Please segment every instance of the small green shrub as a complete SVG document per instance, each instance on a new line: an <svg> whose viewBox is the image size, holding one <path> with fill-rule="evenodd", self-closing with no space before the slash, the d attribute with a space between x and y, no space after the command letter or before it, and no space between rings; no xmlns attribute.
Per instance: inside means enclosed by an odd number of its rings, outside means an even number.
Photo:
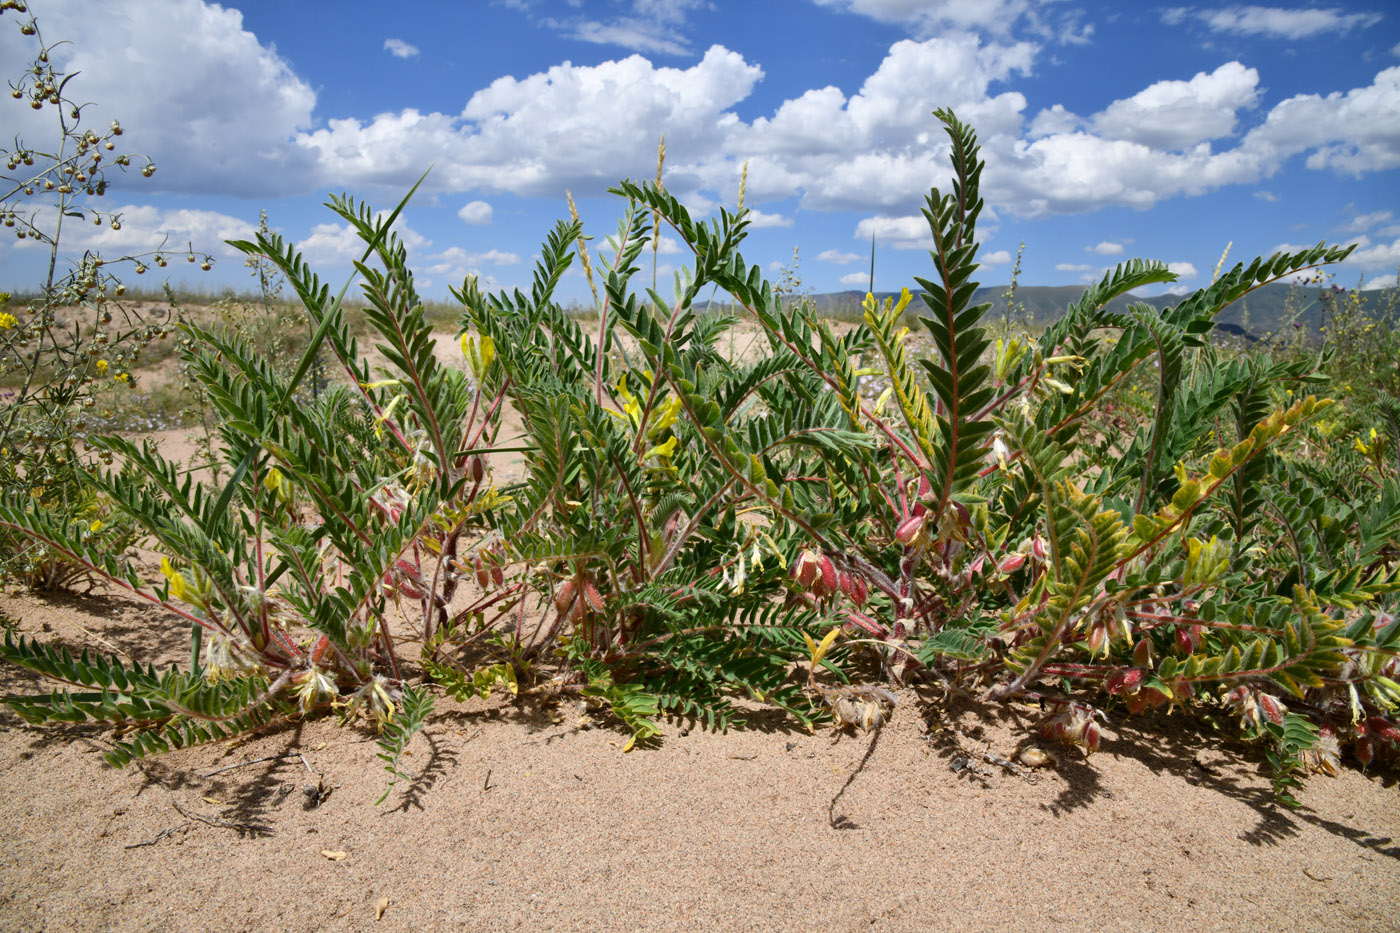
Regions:
<svg viewBox="0 0 1400 933"><path fill-rule="evenodd" d="M424 673L460 698L519 685L557 659L565 667L553 689L578 690L609 706L636 742L653 738L663 715L721 728L743 721L741 699L777 708L805 727L829 715L839 724L878 728L890 709L885 683L925 682L980 692L986 702L1039 698L1043 736L1096 751L1106 711L1182 706L1227 711L1264 744L1285 800L1303 771L1334 770L1348 745L1364 764L1398 740L1400 622L1394 612L1400 537L1400 483L1389 459L1320 443L1318 359L1225 358L1206 341L1218 313L1260 286L1348 256L1326 245L1238 265L1160 314L1143 304L1107 311L1114 297L1175 278L1161 263L1128 261L1106 275L1037 338L992 339L983 325L990 305L974 305L981 161L974 131L940 110L952 147L953 185L926 198L933 277L917 279L931 354L916 357L902 321L915 297L865 302L861 324L841 337L803 304L788 304L739 251L749 226L745 210L699 222L657 184L620 183L626 213L598 263L604 296L587 327L552 297L583 232L576 218L549 233L530 290L485 295L471 278L457 291L470 376L439 366L402 243L366 208L338 198L330 206L363 237L366 316L392 371L377 379L364 364L339 302L275 235L237 246L277 264L317 329L289 380L241 342L187 324L191 368L217 412L229 482L221 494L179 474L152 450L112 438L100 442L131 470L86 479L168 556L161 585L11 497L0 511L0 525L31 536L191 622L211 643L189 672L159 675L8 639L3 656L66 683L74 692L9 701L32 720L95 718L137 727L110 757L114 762L335 705L364 709L385 725L382 756L394 780L405 744L431 711L431 695L397 655L388 609L395 598L410 603ZM508 402L528 431L525 480L498 492L485 481L496 416ZM632 286L655 222L668 225L693 258L666 295ZM353 380L305 406L290 404L323 341ZM769 353L751 364L730 360L718 347L739 314L756 320ZM1103 418L1106 404L1135 379L1144 393L1140 412ZM713 289L730 296L730 310L696 310ZM873 374L890 386L877 400L861 390Z"/></svg>

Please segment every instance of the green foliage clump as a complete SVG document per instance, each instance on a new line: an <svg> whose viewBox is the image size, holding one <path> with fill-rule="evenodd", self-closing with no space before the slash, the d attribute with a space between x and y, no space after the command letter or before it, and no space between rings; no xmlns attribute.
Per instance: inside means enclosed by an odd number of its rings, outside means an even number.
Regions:
<svg viewBox="0 0 1400 933"><path fill-rule="evenodd" d="M918 356L902 322L916 296L865 304L858 325L842 330L782 296L740 252L750 222L744 209L700 222L658 184L619 183L625 214L597 261L604 295L587 327L553 297L584 236L577 218L550 231L529 289L487 294L470 278L457 291L467 373L441 365L394 223L343 197L330 205L367 243L356 271L388 373L372 373L330 290L273 234L236 246L275 264L300 299L316 334L287 377L239 339L187 324L189 367L218 415L227 486L207 489L148 448L110 437L98 443L125 465L85 479L167 556L161 585L11 496L0 510L0 525L31 537L194 624L192 671L159 676L11 640L0 654L76 689L15 704L33 720L91 718L137 727L114 761L333 706L365 710L383 725L383 757L394 781L403 750L432 707L396 648L389 607L407 603L425 677L461 698L520 686L552 661L563 667L552 689L577 690L614 713L636 742L654 738L663 715L726 729L759 703L806 727L829 714L841 725L880 726L893 696L874 681L978 689L987 702L1038 698L1043 736L1096 751L1106 713L1181 706L1226 710L1267 747L1282 795L1304 771L1330 771L1347 745L1365 764L1400 740L1400 627L1394 612L1400 545L1400 480L1379 434L1348 454L1319 441L1320 416L1332 409L1318 358L1226 357L1208 339L1220 311L1261 287L1349 255L1326 245L1238 265L1162 312L1113 299L1175 277L1160 262L1128 261L1107 274L1037 338L992 338L985 304L975 304L982 163L974 130L942 110L954 181L926 198L933 273L916 281L932 352ZM484 462L507 404L523 419L525 478L496 490ZM634 286L640 256L664 223L691 254L667 293ZM351 379L307 404L291 404L323 344ZM721 352L721 338L743 317L756 322L768 353L748 363ZM1135 379L1147 398L1140 417L1124 418L1109 405ZM872 399L871 375L890 387Z"/></svg>

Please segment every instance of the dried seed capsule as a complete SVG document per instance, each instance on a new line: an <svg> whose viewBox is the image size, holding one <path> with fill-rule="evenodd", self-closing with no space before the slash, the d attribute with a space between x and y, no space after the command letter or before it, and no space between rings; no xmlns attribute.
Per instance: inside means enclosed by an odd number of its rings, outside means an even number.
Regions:
<svg viewBox="0 0 1400 933"><path fill-rule="evenodd" d="M558 612L562 614L568 611L575 602L575 581L571 579L564 581L556 591L554 598L554 604Z"/></svg>

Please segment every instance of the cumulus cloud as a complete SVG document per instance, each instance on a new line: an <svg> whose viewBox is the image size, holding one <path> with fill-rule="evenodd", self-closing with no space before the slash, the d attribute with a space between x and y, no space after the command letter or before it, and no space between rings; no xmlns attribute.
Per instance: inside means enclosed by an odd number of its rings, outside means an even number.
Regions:
<svg viewBox="0 0 1400 933"><path fill-rule="evenodd" d="M498 266L518 264L521 260L519 255L494 249L479 253L468 252L460 247L453 246L437 254L428 255L424 271L429 274L446 276L449 280L459 280L470 274L479 275L484 266Z"/></svg>
<svg viewBox="0 0 1400 933"><path fill-rule="evenodd" d="M1056 271L1075 272L1084 272L1089 270L1093 267L1087 264L1059 263L1055 267Z"/></svg>
<svg viewBox="0 0 1400 933"><path fill-rule="evenodd" d="M65 225L63 229L63 243L66 249L78 252L90 250L111 258L124 254L132 255L162 250L169 256L180 256L192 246L197 253L227 258L243 256L240 252L226 244L227 239L252 239L256 234L256 224L220 212L192 209L162 209L148 205L126 205L114 208L113 213L120 215L121 230L113 230L109 224L98 226L87 223ZM15 249L48 249L36 240L15 241Z"/></svg>
<svg viewBox="0 0 1400 933"><path fill-rule="evenodd" d="M850 286L868 286L870 281L869 273L854 272L841 276L839 280L842 284Z"/></svg>
<svg viewBox="0 0 1400 933"><path fill-rule="evenodd" d="M308 235L296 243L306 262L312 265L344 266L359 260L366 250L366 244L349 224L323 223L314 226ZM431 245L431 241L415 230L400 218L392 228L411 252ZM376 218L381 221L387 218L388 212L380 211Z"/></svg>
<svg viewBox="0 0 1400 933"><path fill-rule="evenodd" d="M890 216L879 215L859 220L853 237L869 242L873 238L875 242L887 245L900 250L932 248L933 242L927 220L922 215L902 216Z"/></svg>
<svg viewBox="0 0 1400 933"><path fill-rule="evenodd" d="M977 257L978 262L983 266L991 266L1004 265L1010 263L1013 257L1007 250L998 250L982 256Z"/></svg>
<svg viewBox="0 0 1400 933"><path fill-rule="evenodd" d="M847 252L834 249L828 249L817 254L816 259L818 261L841 265L848 264L866 258L861 255L853 252Z"/></svg>
<svg viewBox="0 0 1400 933"><path fill-rule="evenodd" d="M1115 101L1090 120L1093 130L1101 136L1137 142L1156 149L1183 149L1204 141L1227 136L1235 131L1238 110L1254 107L1258 101L1259 72L1231 61L1209 74L1199 73L1188 81L1170 80L1156 82L1131 97Z"/></svg>
<svg viewBox="0 0 1400 933"><path fill-rule="evenodd" d="M418 56L421 53L419 48L401 39L395 38L387 38L384 43L383 48L393 56L402 59L406 59Z"/></svg>
<svg viewBox="0 0 1400 933"><path fill-rule="evenodd" d="M479 200L472 200L458 210L457 215L462 221L470 225L483 225L491 223L493 219L493 208L490 203Z"/></svg>
<svg viewBox="0 0 1400 933"><path fill-rule="evenodd" d="M754 209L750 209L747 216L751 227L755 229L792 227L794 223L792 218L774 213L767 213Z"/></svg>
<svg viewBox="0 0 1400 933"><path fill-rule="evenodd" d="M1120 255L1124 253L1124 244L1107 241L1101 241L1100 243L1085 247L1085 251L1100 255Z"/></svg>
<svg viewBox="0 0 1400 933"><path fill-rule="evenodd" d="M1396 273L1393 272L1366 279L1361 286L1361 290L1366 291L1376 290L1395 287L1397 280Z"/></svg>
<svg viewBox="0 0 1400 933"><path fill-rule="evenodd" d="M1279 196L1271 191L1261 189L1254 192L1252 195L1255 199L1270 203L1274 203L1279 201Z"/></svg>
<svg viewBox="0 0 1400 933"><path fill-rule="evenodd" d="M108 0L96 16L89 5L75 2L46 3L42 14L45 33L71 40L50 53L65 70L81 72L68 89L75 99L98 101L84 112L84 121L98 126L119 118L134 150L150 155L160 168L156 175L139 183L140 191L277 196L303 192L314 177L315 155L293 144L296 133L310 128L316 94L283 59L244 28L240 11L194 0ZM37 144L51 135L52 113L15 110L6 114L5 136L16 132ZM0 29L0 61L21 62L32 54L32 46L12 28Z"/></svg>
<svg viewBox="0 0 1400 933"><path fill-rule="evenodd" d="M1262 164L1276 167L1289 156L1311 150L1306 162L1307 168L1318 169L1330 168L1340 172L1357 175L1400 167L1400 65L1380 71L1370 86L1324 96L1313 94L1298 95L1281 102L1270 111L1264 123L1247 133L1240 148L1242 153Z"/></svg>
<svg viewBox="0 0 1400 933"><path fill-rule="evenodd" d="M1384 15L1374 12L1347 13L1337 8L1315 9L1292 9L1254 5L1236 5L1217 9L1171 8L1163 12L1162 19L1171 26L1192 18L1200 21L1213 31L1289 40L1298 40L1327 33L1346 33L1352 30L1369 28L1382 20Z"/></svg>
<svg viewBox="0 0 1400 933"><path fill-rule="evenodd" d="M424 185L430 193L547 195L594 193L621 177L650 177L658 134L668 136L668 189L701 215L733 188L739 165L749 159L748 202L756 207L791 198L803 209L867 211L886 219L913 216L930 184L947 185L947 141L928 111L947 105L979 130L987 163L982 192L990 206L1022 217L1091 211L1107 206L1149 207L1162 200L1270 178L1296 156L1312 170L1358 175L1400 167L1400 66L1382 70L1368 87L1291 97L1257 117L1262 75L1239 62L1155 82L1084 116L1053 103L1031 118L1015 82L1032 74L1044 44L945 30L992 16L1030 22L1047 8L1030 0L822 0L830 7L934 33L924 41L899 40L854 94L833 86L810 89L749 120L735 112L750 97L764 70L738 53L716 45L684 68L659 67L640 55L585 66L565 62L538 73L498 78L446 113L405 108L369 118L313 113L316 95L276 52L245 30L239 12L191 0L110 0L99 23L75 2L54 2L53 31L76 39L71 65L120 106L134 146L152 153L162 168L143 190L268 197L325 187L402 192L434 160L440 163ZM701 0L618 0L624 15L681 31ZM20 60L25 48L14 30L0 30L0 60ZM908 247L925 245L926 232L903 238L885 231L883 243ZM1197 21L1196 7L1167 15ZM28 136L28 111L13 128ZM1256 125L1237 138L1246 117ZM533 14L536 3L513 3Z"/></svg>
<svg viewBox="0 0 1400 933"><path fill-rule="evenodd" d="M1176 275L1181 279L1195 279L1198 275L1198 270L1191 262L1181 261L1181 262L1168 262L1168 270Z"/></svg>
<svg viewBox="0 0 1400 933"><path fill-rule="evenodd" d="M586 67L565 63L521 79L505 75L472 95L460 114L422 113L414 109L380 115L365 123L355 119L329 120L327 127L300 137L301 145L318 156L325 172L349 184L406 185L445 150L460 156L428 177L428 185L441 189L557 196L564 188L592 191L628 175L643 176L654 166L657 136L665 132L669 149L683 153L713 153L737 118L727 109L747 97L763 72L736 53L715 45L697 64L685 69L659 68L639 55ZM667 182L684 190L686 177L683 171Z"/></svg>

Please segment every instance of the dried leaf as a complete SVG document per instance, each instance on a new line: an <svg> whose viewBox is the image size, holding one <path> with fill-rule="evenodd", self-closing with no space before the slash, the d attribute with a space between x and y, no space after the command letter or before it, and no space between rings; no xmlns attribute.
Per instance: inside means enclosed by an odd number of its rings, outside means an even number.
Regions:
<svg viewBox="0 0 1400 933"><path fill-rule="evenodd" d="M210 797L204 796L199 798L204 802L214 806L224 806L223 802L217 799Z"/></svg>
<svg viewBox="0 0 1400 933"><path fill-rule="evenodd" d="M320 854L324 857L333 861L344 861L348 856L348 852L341 850L321 850Z"/></svg>
<svg viewBox="0 0 1400 933"><path fill-rule="evenodd" d="M377 923L380 920L385 912L389 904L389 899L386 897L381 897L376 904L375 911L375 919Z"/></svg>

